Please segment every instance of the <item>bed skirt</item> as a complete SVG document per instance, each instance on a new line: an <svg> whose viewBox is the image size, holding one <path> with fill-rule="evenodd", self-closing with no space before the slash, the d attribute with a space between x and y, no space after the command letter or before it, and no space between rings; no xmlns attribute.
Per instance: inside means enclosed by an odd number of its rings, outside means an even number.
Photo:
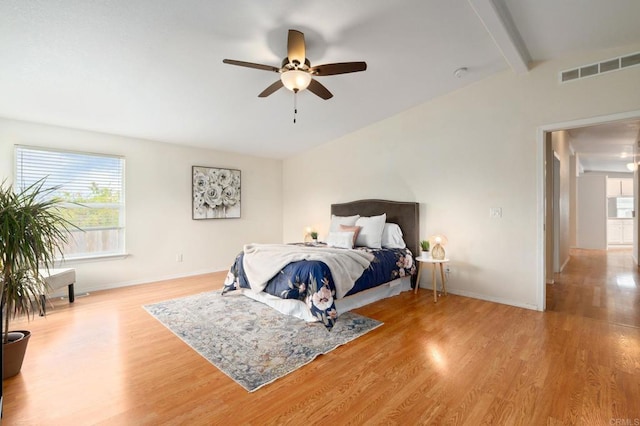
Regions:
<svg viewBox="0 0 640 426"><path fill-rule="evenodd" d="M411 290L411 276L406 276L373 288L336 300L335 304L338 315L383 299L398 295L402 292ZM282 299L264 292L256 293L248 289L240 289L230 293L240 293L254 300L264 303L286 315L291 315L309 322L315 322L319 320L312 315L309 309L304 302L294 299Z"/></svg>

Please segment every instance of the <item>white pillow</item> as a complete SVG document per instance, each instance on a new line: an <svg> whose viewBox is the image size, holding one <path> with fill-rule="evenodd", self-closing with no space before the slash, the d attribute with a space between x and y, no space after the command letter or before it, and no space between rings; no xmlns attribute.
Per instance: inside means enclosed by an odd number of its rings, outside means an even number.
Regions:
<svg viewBox="0 0 640 426"><path fill-rule="evenodd" d="M329 232L326 242L328 246L332 247L352 249L353 247L354 232L350 231L344 232Z"/></svg>
<svg viewBox="0 0 640 426"><path fill-rule="evenodd" d="M362 227L356 241L356 246L365 246L371 248L381 248L382 234L386 220L386 213L378 216L364 217L359 217L354 225Z"/></svg>
<svg viewBox="0 0 640 426"><path fill-rule="evenodd" d="M355 226L356 222L360 217L359 215L349 216L340 216L332 215L331 220L330 229L329 227L329 232L340 232L340 225Z"/></svg>
<svg viewBox="0 0 640 426"><path fill-rule="evenodd" d="M399 225L392 223L385 223L382 235L381 246L384 248L393 248L401 249L406 248L406 244L403 239L403 235Z"/></svg>

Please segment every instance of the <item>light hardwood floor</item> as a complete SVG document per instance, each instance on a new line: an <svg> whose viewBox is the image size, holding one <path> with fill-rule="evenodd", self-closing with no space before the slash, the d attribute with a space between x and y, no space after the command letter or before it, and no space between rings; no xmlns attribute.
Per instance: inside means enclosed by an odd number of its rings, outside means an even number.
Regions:
<svg viewBox="0 0 640 426"><path fill-rule="evenodd" d="M359 309L359 313L383 321L385 325L253 393L248 393L201 357L142 309L142 305L222 287L223 273L100 292L77 298L74 306L58 299L46 318L37 318L27 325L33 334L21 374L5 381L5 425L74 425L97 424L124 425L191 424L461 424L537 425L554 424L604 425L633 424L640 416L640 297L638 268L634 267L628 252L575 251L566 270L548 290L548 311L543 313L452 295L442 298L434 305L430 291L409 292Z"/></svg>

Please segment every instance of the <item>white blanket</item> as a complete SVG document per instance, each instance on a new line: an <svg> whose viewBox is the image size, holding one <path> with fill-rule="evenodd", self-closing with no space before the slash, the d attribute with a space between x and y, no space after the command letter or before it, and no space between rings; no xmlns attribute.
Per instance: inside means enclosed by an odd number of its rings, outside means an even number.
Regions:
<svg viewBox="0 0 640 426"><path fill-rule="evenodd" d="M313 247L282 244L249 244L244 246L243 267L252 289L256 293L264 290L268 281L277 274L288 264L295 261L307 260L322 261L327 265L332 275L336 290L336 298L342 298L353 286L355 282L369 266L374 257L371 253L360 250L339 249L326 247Z"/></svg>

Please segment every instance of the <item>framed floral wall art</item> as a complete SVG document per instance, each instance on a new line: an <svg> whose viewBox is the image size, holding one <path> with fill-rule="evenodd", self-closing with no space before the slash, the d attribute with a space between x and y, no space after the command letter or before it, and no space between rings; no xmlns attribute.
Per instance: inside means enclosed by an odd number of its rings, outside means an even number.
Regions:
<svg viewBox="0 0 640 426"><path fill-rule="evenodd" d="M218 168L198 166L192 166L192 217L194 220L207 219L213 219L240 218L241 206L241 174L240 170Z"/></svg>

